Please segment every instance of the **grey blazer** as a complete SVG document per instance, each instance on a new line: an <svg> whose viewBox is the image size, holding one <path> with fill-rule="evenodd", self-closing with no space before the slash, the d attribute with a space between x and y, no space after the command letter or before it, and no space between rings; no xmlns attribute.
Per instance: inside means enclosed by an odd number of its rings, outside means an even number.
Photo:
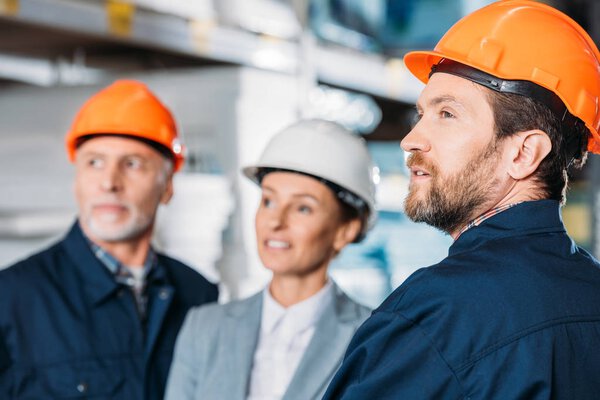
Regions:
<svg viewBox="0 0 600 400"><path fill-rule="evenodd" d="M188 314L177 340L174 358L167 384L166 399L171 400L242 400L246 398L253 358L258 339L260 326L263 294L261 292L249 298L222 305L213 304L192 309ZM323 313L318 322L312 339L291 380L283 399L288 400L299 400L320 399L341 363L346 349L354 333L359 326L370 314L369 309L353 301L334 284L335 301Z"/></svg>

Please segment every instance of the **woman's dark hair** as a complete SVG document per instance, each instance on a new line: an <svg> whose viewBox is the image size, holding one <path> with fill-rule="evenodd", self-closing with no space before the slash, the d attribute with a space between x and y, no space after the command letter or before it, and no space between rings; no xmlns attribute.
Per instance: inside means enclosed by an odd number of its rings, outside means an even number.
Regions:
<svg viewBox="0 0 600 400"><path fill-rule="evenodd" d="M528 97L515 94L501 93L489 90L490 103L494 117L496 138L500 140L519 132L536 129L541 130L547 134L550 139L552 146L550 153L543 159L535 173L535 179L539 183L540 197L557 200L562 204L564 204L568 178L567 170L571 165L580 168L584 165L587 158L587 144L590 133L588 129L581 120L574 118L574 123L566 127L546 106Z"/></svg>

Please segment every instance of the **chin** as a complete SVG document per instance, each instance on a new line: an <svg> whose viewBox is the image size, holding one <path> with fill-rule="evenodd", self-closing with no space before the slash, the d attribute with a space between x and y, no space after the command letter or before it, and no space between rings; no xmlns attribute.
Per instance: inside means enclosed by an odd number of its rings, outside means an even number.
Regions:
<svg viewBox="0 0 600 400"><path fill-rule="evenodd" d="M116 242L130 240L140 236L144 230L142 226L139 226L130 220L124 222L107 224L105 223L99 223L92 219L89 221L88 228L89 232L95 237L105 242Z"/></svg>
<svg viewBox="0 0 600 400"><path fill-rule="evenodd" d="M269 265L265 265L266 269L272 272L273 276L281 276L279 277L286 276L295 275L295 274L292 268L291 269L288 265L284 265L271 263Z"/></svg>
<svg viewBox="0 0 600 400"><path fill-rule="evenodd" d="M98 239L105 242L117 242L122 241L128 239L127 234L121 230L117 229L91 229L92 234Z"/></svg>
<svg viewBox="0 0 600 400"><path fill-rule="evenodd" d="M264 267L268 270L272 271L274 273L281 273L279 272L284 271L287 269L285 265L282 265L279 263L267 260L266 259L263 263Z"/></svg>

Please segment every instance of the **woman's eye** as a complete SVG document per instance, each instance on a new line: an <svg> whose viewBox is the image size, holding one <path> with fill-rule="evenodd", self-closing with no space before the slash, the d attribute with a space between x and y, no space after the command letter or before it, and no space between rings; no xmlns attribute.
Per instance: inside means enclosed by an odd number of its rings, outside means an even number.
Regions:
<svg viewBox="0 0 600 400"><path fill-rule="evenodd" d="M263 198L262 201L262 206L266 208L270 208L273 204L272 200L268 198Z"/></svg>
<svg viewBox="0 0 600 400"><path fill-rule="evenodd" d="M299 206L298 209L299 212L305 214L309 214L313 211L312 210L310 207L302 205L303 206Z"/></svg>

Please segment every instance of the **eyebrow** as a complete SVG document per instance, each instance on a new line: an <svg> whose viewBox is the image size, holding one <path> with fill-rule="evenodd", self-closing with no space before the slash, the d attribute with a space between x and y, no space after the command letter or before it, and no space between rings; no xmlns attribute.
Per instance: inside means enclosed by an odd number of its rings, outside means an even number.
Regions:
<svg viewBox="0 0 600 400"><path fill-rule="evenodd" d="M461 104L459 102L454 96L450 95L443 95L434 98L429 101L430 106L431 105L437 105L441 103L451 102L453 103L457 103Z"/></svg>
<svg viewBox="0 0 600 400"><path fill-rule="evenodd" d="M105 157L123 159L123 158L134 157L140 158L146 160L148 157L143 154L135 152L131 153L116 154L109 154L103 151L95 150L83 150L79 153L83 156L92 157Z"/></svg>
<svg viewBox="0 0 600 400"><path fill-rule="evenodd" d="M455 96L449 95L440 95L442 96L437 96L429 100L427 103L428 106L435 106L444 103L452 103L460 106L463 107L462 103L457 100ZM422 108L418 101L415 108L419 109Z"/></svg>
<svg viewBox="0 0 600 400"><path fill-rule="evenodd" d="M296 194L292 194L293 199L294 198L308 198L312 199L318 203L321 201L314 196L310 194L302 193L298 193ZM263 192L265 191L271 194L278 194L275 190L268 186L263 186L262 188Z"/></svg>

